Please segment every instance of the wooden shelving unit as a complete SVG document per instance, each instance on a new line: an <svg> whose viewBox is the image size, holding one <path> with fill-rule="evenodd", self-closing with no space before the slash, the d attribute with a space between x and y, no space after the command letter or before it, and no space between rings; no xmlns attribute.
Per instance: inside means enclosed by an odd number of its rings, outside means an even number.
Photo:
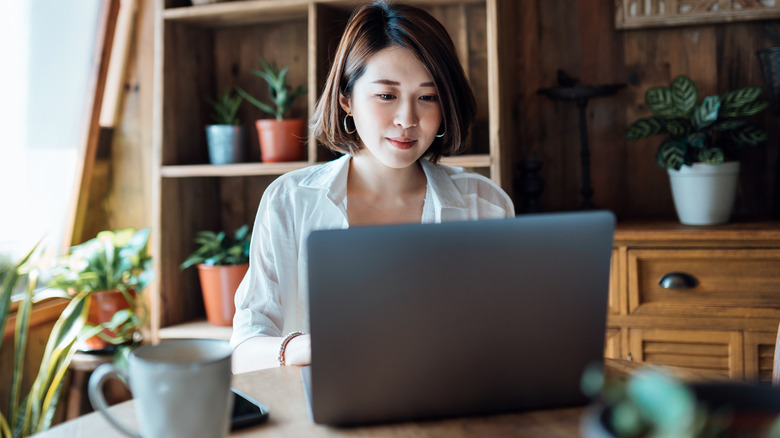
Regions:
<svg viewBox="0 0 780 438"><path fill-rule="evenodd" d="M249 104L242 106L239 117L247 130L247 163L215 166L209 164L204 129L209 122L209 109L205 98L237 85L262 98L268 93L262 80L250 74L251 69L257 68L260 56L291 68L287 79L293 86L302 85L310 89L307 98L297 99L289 116L307 119L311 116L326 77L332 56L349 15L359 1L329 0L259 0L223 2L191 7L188 0L157 0L156 7L153 226L152 247L156 278L151 288L152 338L157 339L160 329L203 320L205 315L196 270L179 271L178 266L194 248L193 237L200 230L232 230L246 223L252 223L263 191L275 178L286 172L333 159L334 155L312 139L308 139L306 161L289 163L261 163L254 121L265 116ZM406 0L427 10L444 24L452 37L476 95L479 109L466 154L444 160L446 164L466 167L487 175L506 189L511 190L511 151L507 146L516 135L510 116L510 102L502 96L512 96L516 81L507 62L499 63L500 59L511 59L512 13L506 12L515 6L513 0Z"/></svg>

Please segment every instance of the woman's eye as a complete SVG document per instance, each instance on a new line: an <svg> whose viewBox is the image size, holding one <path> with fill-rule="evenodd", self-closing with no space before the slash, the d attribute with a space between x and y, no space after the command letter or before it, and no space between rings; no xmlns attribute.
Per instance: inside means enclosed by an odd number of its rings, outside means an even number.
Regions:
<svg viewBox="0 0 780 438"><path fill-rule="evenodd" d="M425 96L421 96L420 99L427 102L437 102L438 100L438 96L436 95L423 95Z"/></svg>
<svg viewBox="0 0 780 438"><path fill-rule="evenodd" d="M391 100L395 98L395 96L391 94L379 94L377 95L380 99L385 100Z"/></svg>

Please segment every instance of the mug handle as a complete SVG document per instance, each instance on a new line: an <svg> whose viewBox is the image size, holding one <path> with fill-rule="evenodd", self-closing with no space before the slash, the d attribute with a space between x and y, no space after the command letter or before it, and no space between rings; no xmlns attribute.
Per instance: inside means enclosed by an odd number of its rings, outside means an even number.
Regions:
<svg viewBox="0 0 780 438"><path fill-rule="evenodd" d="M123 371L111 364L102 364L94 371L90 377L88 385L88 395L93 408L97 409L108 421L109 423L121 432L133 438L142 438L139 432L119 422L108 410L108 405L104 398L103 388L104 384L111 378L121 378L127 380L127 376Z"/></svg>

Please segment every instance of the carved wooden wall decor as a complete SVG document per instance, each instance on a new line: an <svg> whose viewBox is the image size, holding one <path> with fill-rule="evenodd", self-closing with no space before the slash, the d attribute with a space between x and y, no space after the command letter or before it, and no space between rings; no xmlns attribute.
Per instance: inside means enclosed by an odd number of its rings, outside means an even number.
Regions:
<svg viewBox="0 0 780 438"><path fill-rule="evenodd" d="M780 18L780 0L615 0L615 24L617 29L628 29L672 26L754 20L766 20Z"/></svg>

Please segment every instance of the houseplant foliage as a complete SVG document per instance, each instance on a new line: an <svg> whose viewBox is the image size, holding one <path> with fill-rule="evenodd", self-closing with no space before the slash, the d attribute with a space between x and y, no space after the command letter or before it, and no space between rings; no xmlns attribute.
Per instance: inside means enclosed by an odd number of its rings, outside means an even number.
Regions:
<svg viewBox="0 0 780 438"><path fill-rule="evenodd" d="M58 296L69 300L68 304L55 322L46 344L38 372L33 381L28 393L22 396L25 365L25 355L28 343L34 291L37 285L38 271L29 261L34 249L13 266L4 265L0 267L0 332L4 332L11 312L11 296L23 277L28 278L25 292L16 312L16 320L13 345L14 353L13 369L11 371L11 396L9 402L8 412L0 413L0 438L18 438L38 433L48 429L51 425L64 383L67 371L79 342L96 334L102 327L87 327L86 322L88 311L88 292L82 292L74 295L51 293L47 296ZM0 347L3 340L0 336Z"/></svg>
<svg viewBox="0 0 780 438"><path fill-rule="evenodd" d="M197 264L207 318L210 324L227 326L232 324L232 319L235 312L234 295L238 286L248 270L249 252L251 233L248 225L244 225L235 231L234 236L229 236L223 231L201 231L196 234L195 241L201 246L189 256L180 266L182 270Z"/></svg>
<svg viewBox="0 0 780 438"><path fill-rule="evenodd" d="M211 117L215 124L220 125L239 125L241 121L237 118L237 114L243 100L242 96L232 93L231 90L226 90L215 99L206 96L206 99L212 109Z"/></svg>
<svg viewBox="0 0 780 438"><path fill-rule="evenodd" d="M117 311L108 322L94 321L103 325L107 329L99 332L98 337L111 344L118 345L132 341L144 324L147 314L143 300L139 299L143 290L151 280L151 260L147 248L150 232L149 228L140 229L126 228L117 230L108 230L99 232L96 237L71 248L69 253L61 257L53 269L48 286L75 294L84 294L91 299L93 294L109 291L118 291L127 303L127 307Z"/></svg>
<svg viewBox="0 0 780 438"><path fill-rule="evenodd" d="M236 87L237 92L249 102L261 110L273 116L273 119L261 119L256 121L262 161L269 162L299 161L303 159L303 146L302 141L305 137L306 123L303 119L285 119L285 115L291 108L295 99L299 96L307 93L307 89L300 86L294 90L287 83L287 77L290 67L285 67L280 70L275 63L270 64L261 57L259 61L264 70L252 70L251 73L262 78L267 84L270 103L263 102L250 94L240 87Z"/></svg>
<svg viewBox="0 0 780 438"><path fill-rule="evenodd" d="M257 107L268 114L273 115L276 120L283 120L284 116L291 107L295 99L299 96L307 93L307 89L301 86L293 90L287 83L286 78L289 71L288 65L280 70L275 63L269 64L264 58L260 57L259 61L263 68L263 70L252 69L251 73L262 78L267 82L269 94L272 105L259 100L239 87L236 88L239 94L253 105Z"/></svg>
<svg viewBox="0 0 780 438"><path fill-rule="evenodd" d="M768 137L767 131L748 122L745 118L759 113L768 107L768 103L760 98L762 91L760 87L750 86L728 91L720 95L705 96L699 103L696 84L688 76L680 75L673 80L669 87L652 87L645 92L645 103L654 115L650 117L639 119L629 126L625 135L626 140L630 141L661 134L668 135L660 144L656 157L656 163L660 168L678 170L684 165L690 165L698 162L712 164L717 164L736 159L740 149L746 146L754 146L766 141Z"/></svg>
<svg viewBox="0 0 780 438"><path fill-rule="evenodd" d="M249 259L249 246L251 238L251 234L249 231L249 226L245 224L236 230L233 237L228 235L223 231L201 231L197 233L194 240L200 247L196 250L180 265L180 269L185 269L194 265L203 264L212 266L229 265L238 265L247 264Z"/></svg>
<svg viewBox="0 0 780 438"><path fill-rule="evenodd" d="M205 127L208 145L210 163L218 165L236 163L244 161L244 127L239 125L240 121L237 117L238 111L244 99L228 88L215 99L209 97L205 97L212 110L210 117L214 123Z"/></svg>

